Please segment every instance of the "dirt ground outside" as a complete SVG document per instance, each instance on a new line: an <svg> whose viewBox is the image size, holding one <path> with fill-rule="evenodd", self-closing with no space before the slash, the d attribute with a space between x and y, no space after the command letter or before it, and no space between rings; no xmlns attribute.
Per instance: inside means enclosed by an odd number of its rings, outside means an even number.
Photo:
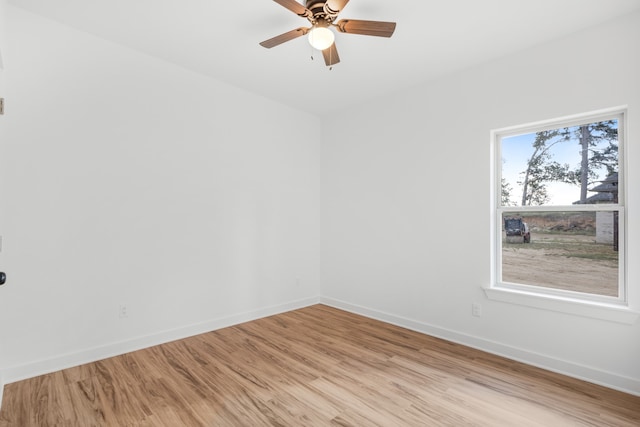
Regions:
<svg viewBox="0 0 640 427"><path fill-rule="evenodd" d="M618 252L614 251L612 245L596 244L594 234L552 233L537 233L531 232L531 243L503 243L502 256L502 277L504 282L520 283L608 296L618 297Z"/></svg>

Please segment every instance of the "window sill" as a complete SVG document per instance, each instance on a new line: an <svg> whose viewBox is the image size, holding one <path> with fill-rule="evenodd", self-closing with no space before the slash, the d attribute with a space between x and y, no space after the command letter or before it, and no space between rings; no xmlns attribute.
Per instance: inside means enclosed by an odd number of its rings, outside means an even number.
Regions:
<svg viewBox="0 0 640 427"><path fill-rule="evenodd" d="M634 324L640 316L640 312L634 311L627 307L623 306L583 301L559 297L542 295L524 291L489 287L483 287L483 289L490 300L498 301L532 307L536 308L603 320L625 324Z"/></svg>

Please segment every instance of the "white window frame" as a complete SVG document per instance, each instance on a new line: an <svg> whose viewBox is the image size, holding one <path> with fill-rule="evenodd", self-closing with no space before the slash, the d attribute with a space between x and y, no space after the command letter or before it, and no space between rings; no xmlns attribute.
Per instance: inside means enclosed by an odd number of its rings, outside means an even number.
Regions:
<svg viewBox="0 0 640 427"><path fill-rule="evenodd" d="M627 274L627 243L625 202L627 193L625 142L627 126L627 107L617 107L609 109L499 129L491 130L491 223L490 227L491 239L491 277L490 284L484 287L487 297L493 300L618 322L630 324L635 322L640 314L630 307ZM619 211L619 269L618 273L619 287L618 297L614 297L576 292L531 285L501 282L502 256L502 217L505 212L524 211ZM501 149L501 139L506 137L597 122L612 119L618 119L619 192L617 204L554 206L501 207L501 176L502 172Z"/></svg>

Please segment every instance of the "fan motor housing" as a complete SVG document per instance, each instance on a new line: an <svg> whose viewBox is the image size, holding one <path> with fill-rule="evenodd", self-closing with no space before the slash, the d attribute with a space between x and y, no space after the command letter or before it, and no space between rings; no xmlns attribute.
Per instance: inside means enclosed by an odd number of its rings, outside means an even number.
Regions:
<svg viewBox="0 0 640 427"><path fill-rule="evenodd" d="M325 9L326 0L306 0L305 7L310 10L313 15L312 22L317 21L325 20L331 22L337 17L337 11L335 14L331 14L332 11Z"/></svg>
<svg viewBox="0 0 640 427"><path fill-rule="evenodd" d="M308 9L315 15L318 13L324 13L324 5L326 2L326 0L306 0L305 3L305 7Z"/></svg>

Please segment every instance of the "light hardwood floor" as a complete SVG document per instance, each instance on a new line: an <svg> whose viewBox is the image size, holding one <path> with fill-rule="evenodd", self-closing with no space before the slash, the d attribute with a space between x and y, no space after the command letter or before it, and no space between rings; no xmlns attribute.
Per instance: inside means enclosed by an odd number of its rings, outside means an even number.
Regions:
<svg viewBox="0 0 640 427"><path fill-rule="evenodd" d="M0 426L325 426L576 426L640 426L640 398L556 374L401 328L321 305L316 305L39 377L6 385L0 419Z"/></svg>

